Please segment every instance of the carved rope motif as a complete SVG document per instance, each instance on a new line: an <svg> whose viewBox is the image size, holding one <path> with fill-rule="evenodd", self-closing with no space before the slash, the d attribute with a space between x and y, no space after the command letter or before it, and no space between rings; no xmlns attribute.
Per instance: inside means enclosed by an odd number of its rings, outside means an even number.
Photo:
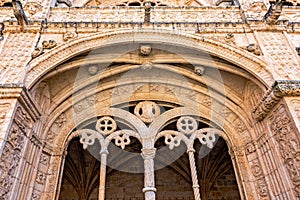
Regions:
<svg viewBox="0 0 300 200"><path fill-rule="evenodd" d="M212 128L205 128L198 130L198 126L197 121L192 117L188 116L184 116L179 118L177 122L177 127L178 131L167 130L162 132L158 133L155 139L157 141L160 137L165 137L165 142L171 150L175 147L179 146L182 140L186 144L187 148L187 152L189 157L190 166L191 170L193 186L194 195L196 200L201 200L200 195L198 180L194 154L195 150L193 147L195 140L198 139L200 143L206 146L211 149L212 149L216 140L216 134L220 132L219 130Z"/></svg>

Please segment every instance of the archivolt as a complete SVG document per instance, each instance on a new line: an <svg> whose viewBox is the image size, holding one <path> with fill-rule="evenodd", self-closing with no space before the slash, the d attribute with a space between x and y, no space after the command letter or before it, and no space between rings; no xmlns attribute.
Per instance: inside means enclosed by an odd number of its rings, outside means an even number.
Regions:
<svg viewBox="0 0 300 200"><path fill-rule="evenodd" d="M157 43L169 44L183 47L187 47L200 50L224 59L246 70L267 86L271 85L274 81L274 79L266 67L266 63L254 55L238 48L210 39L195 35L185 34L184 35L167 31L141 30L138 31L126 30L117 31L108 33L99 33L77 39L58 47L35 59L27 66L27 74L25 79L25 83L28 88L30 88L44 75L66 60L86 51L103 46L107 46L120 43L136 42Z"/></svg>

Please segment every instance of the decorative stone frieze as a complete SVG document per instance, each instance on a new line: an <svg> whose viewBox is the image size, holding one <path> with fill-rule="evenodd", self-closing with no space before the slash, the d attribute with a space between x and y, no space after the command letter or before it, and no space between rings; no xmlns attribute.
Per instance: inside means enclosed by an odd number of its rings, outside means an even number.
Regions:
<svg viewBox="0 0 300 200"><path fill-rule="evenodd" d="M262 99L253 111L254 115L257 120L261 120L265 118L268 114L279 101L282 97L287 96L300 96L300 81L296 80L292 81L287 81L289 80L283 81L284 80L280 81L276 81L272 86L266 93Z"/></svg>
<svg viewBox="0 0 300 200"><path fill-rule="evenodd" d="M13 125L11 130L7 141L1 156L0 169L1 174L0 183L0 198L3 199L9 199L9 194L11 191L12 186L14 182L14 178L16 171L17 167L19 166L19 162L21 158L24 144L24 133L19 129L17 125Z"/></svg>
<svg viewBox="0 0 300 200"><path fill-rule="evenodd" d="M300 179L299 162L300 158L299 137L297 137L298 132L295 129L295 125L288 113L284 105L279 105L278 109L275 112L273 118L272 116L271 130L274 135L276 141L279 149L280 155L282 159L294 187L293 192L296 197L300 199Z"/></svg>

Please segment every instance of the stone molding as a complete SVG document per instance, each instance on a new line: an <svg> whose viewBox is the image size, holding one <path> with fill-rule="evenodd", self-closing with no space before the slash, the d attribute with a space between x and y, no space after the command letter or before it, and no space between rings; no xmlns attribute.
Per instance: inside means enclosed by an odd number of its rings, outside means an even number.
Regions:
<svg viewBox="0 0 300 200"><path fill-rule="evenodd" d="M281 99L286 96L300 96L300 81L298 80L277 80L266 93L256 107L254 108L253 113L255 118L259 121L263 120L274 107L280 100Z"/></svg>
<svg viewBox="0 0 300 200"><path fill-rule="evenodd" d="M70 41L67 43L50 50L50 51L36 58L29 63L27 70L26 86L31 87L37 79L59 64L67 58L84 51L94 48L98 48L102 46L114 44L121 42L133 42L131 41L142 42L146 39L152 42L164 42L175 45L180 45L185 44L188 46L206 51L238 65L249 71L261 80L267 84L271 84L274 80L264 61L260 58L249 52L248 53L244 50L215 40L192 34L178 34L165 30L153 30L145 29L143 30L138 30L134 31L130 30L123 30L106 33L102 33L92 34L85 37L79 37Z"/></svg>
<svg viewBox="0 0 300 200"><path fill-rule="evenodd" d="M40 115L40 112L35 104L26 88L25 88L23 84L0 84L0 99L10 99L17 98L19 102L26 110L35 122L39 117Z"/></svg>

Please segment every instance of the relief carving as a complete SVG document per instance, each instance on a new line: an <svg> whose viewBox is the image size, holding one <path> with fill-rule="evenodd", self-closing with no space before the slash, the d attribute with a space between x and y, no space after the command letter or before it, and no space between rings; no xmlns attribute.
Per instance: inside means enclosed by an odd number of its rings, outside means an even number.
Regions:
<svg viewBox="0 0 300 200"><path fill-rule="evenodd" d="M232 33L229 33L224 36L224 41L229 44L234 45L236 45L235 41L234 36Z"/></svg>
<svg viewBox="0 0 300 200"><path fill-rule="evenodd" d="M267 197L268 195L268 191L267 186L264 180L265 179L261 179L257 181L256 184L256 188L258 192L259 196L263 197Z"/></svg>
<svg viewBox="0 0 300 200"><path fill-rule="evenodd" d="M256 150L255 145L251 142L250 142L246 144L245 147L246 154L250 154L255 152Z"/></svg>
<svg viewBox="0 0 300 200"><path fill-rule="evenodd" d="M300 176L299 165L300 161L299 156L300 154L299 141L295 134L296 134L294 130L295 128L293 123L287 114L288 112L284 106L285 105L280 105L274 118L271 125L272 131L277 142L279 146L280 155L283 159L287 170L292 182L295 187L295 194L299 199L300 195Z"/></svg>
<svg viewBox="0 0 300 200"><path fill-rule="evenodd" d="M67 42L73 39L77 38L78 34L75 32L67 31L69 32L67 32L63 35L63 39L66 43Z"/></svg>
<svg viewBox="0 0 300 200"><path fill-rule="evenodd" d="M52 143L56 135L60 130L65 123L67 119L65 113L62 113L55 121L52 125L49 132L47 136L47 141L50 143Z"/></svg>
<svg viewBox="0 0 300 200"><path fill-rule="evenodd" d="M249 52L254 54L255 55L260 56L261 54L261 52L258 46L259 45L257 45L253 43L250 44L245 47L242 48L246 50Z"/></svg>
<svg viewBox="0 0 300 200"><path fill-rule="evenodd" d="M264 16L267 11L267 9L264 3L262 2L255 2L251 4L247 10L247 15L248 19L257 20L261 20Z"/></svg>
<svg viewBox="0 0 300 200"><path fill-rule="evenodd" d="M226 107L223 107L222 112L222 116L226 118L227 117L232 113L231 110Z"/></svg>
<svg viewBox="0 0 300 200"><path fill-rule="evenodd" d="M44 185L46 179L46 175L44 173L39 171L37 174L36 181L38 183L42 185Z"/></svg>
<svg viewBox="0 0 300 200"><path fill-rule="evenodd" d="M242 133L246 130L247 130L246 126L243 121L239 120L238 121L236 124L236 127L238 131L238 132Z"/></svg>
<svg viewBox="0 0 300 200"><path fill-rule="evenodd" d="M232 150L236 156L244 156L245 152L244 148L242 147L233 146L232 149Z"/></svg>
<svg viewBox="0 0 300 200"><path fill-rule="evenodd" d="M290 43L284 34L280 33L268 32L261 32L256 34L257 35L257 39L260 45L262 51L267 61L272 68L274 72L275 78L279 80L283 78L291 80L299 80L299 56L291 50L291 46L288 44Z"/></svg>
<svg viewBox="0 0 300 200"><path fill-rule="evenodd" d="M299 118L297 119L300 120L300 100L293 100L291 101L293 108L293 109L295 113L295 117Z"/></svg>
<svg viewBox="0 0 300 200"><path fill-rule="evenodd" d="M47 82L42 81L34 91L32 95L34 99L38 105L42 110L47 111L50 104L51 99L50 94L49 88Z"/></svg>
<svg viewBox="0 0 300 200"><path fill-rule="evenodd" d="M21 158L22 151L24 144L24 135L22 131L20 130L16 124L13 124L6 143L4 147L0 162L0 199L9 199L9 193L14 182L14 178L16 170L19 164L19 162Z"/></svg>
<svg viewBox="0 0 300 200"><path fill-rule="evenodd" d="M34 191L32 196L32 200L40 200L40 195L36 192Z"/></svg>
<svg viewBox="0 0 300 200"><path fill-rule="evenodd" d="M147 123L151 123L155 118L161 114L160 112L160 108L156 103L148 101L144 101L137 104L134 110L134 114L144 122Z"/></svg>
<svg viewBox="0 0 300 200"><path fill-rule="evenodd" d="M260 165L258 161L257 160L253 162L251 166L251 170L253 175L256 177L258 177L262 175L262 170Z"/></svg>
<svg viewBox="0 0 300 200"><path fill-rule="evenodd" d="M151 84L150 82L149 87L150 92L158 92L159 90L159 88L160 84L152 83Z"/></svg>
<svg viewBox="0 0 300 200"><path fill-rule="evenodd" d="M149 45L142 45L140 48L140 53L144 56L149 56L152 50L151 46Z"/></svg>
<svg viewBox="0 0 300 200"><path fill-rule="evenodd" d="M211 97L206 96L204 99L202 104L208 107L211 107L212 103L212 101Z"/></svg>
<svg viewBox="0 0 300 200"><path fill-rule="evenodd" d="M38 13L42 11L42 5L38 2L28 2L25 6L24 8L26 12L30 15L28 16L33 16Z"/></svg>
<svg viewBox="0 0 300 200"><path fill-rule="evenodd" d="M90 75L92 75L92 76L97 74L99 70L99 67L96 65L91 65L87 67L87 69Z"/></svg>
<svg viewBox="0 0 300 200"><path fill-rule="evenodd" d="M46 155L47 154L42 153L40 159L40 163L46 166L48 166L50 161L50 156Z"/></svg>
<svg viewBox="0 0 300 200"><path fill-rule="evenodd" d="M18 126L24 133L28 134L31 129L31 126L33 122L31 118L28 114L22 107L18 107L15 115L15 122Z"/></svg>
<svg viewBox="0 0 300 200"><path fill-rule="evenodd" d="M44 53L44 49L41 47L36 47L32 53L31 55L33 59L34 58L35 58L43 54Z"/></svg>
<svg viewBox="0 0 300 200"><path fill-rule="evenodd" d="M51 49L57 46L57 45L56 41L52 40L47 40L49 41L46 40L42 42L42 47L45 49Z"/></svg>
<svg viewBox="0 0 300 200"><path fill-rule="evenodd" d="M197 75L202 76L203 75L205 71L205 67L200 65L195 65L194 67L194 71Z"/></svg>
<svg viewBox="0 0 300 200"><path fill-rule="evenodd" d="M89 96L84 99L78 103L75 104L73 108L75 113L79 114L80 113L84 110L90 108L90 107L95 105L95 104L98 100L97 96L95 95L91 95L93 96Z"/></svg>

